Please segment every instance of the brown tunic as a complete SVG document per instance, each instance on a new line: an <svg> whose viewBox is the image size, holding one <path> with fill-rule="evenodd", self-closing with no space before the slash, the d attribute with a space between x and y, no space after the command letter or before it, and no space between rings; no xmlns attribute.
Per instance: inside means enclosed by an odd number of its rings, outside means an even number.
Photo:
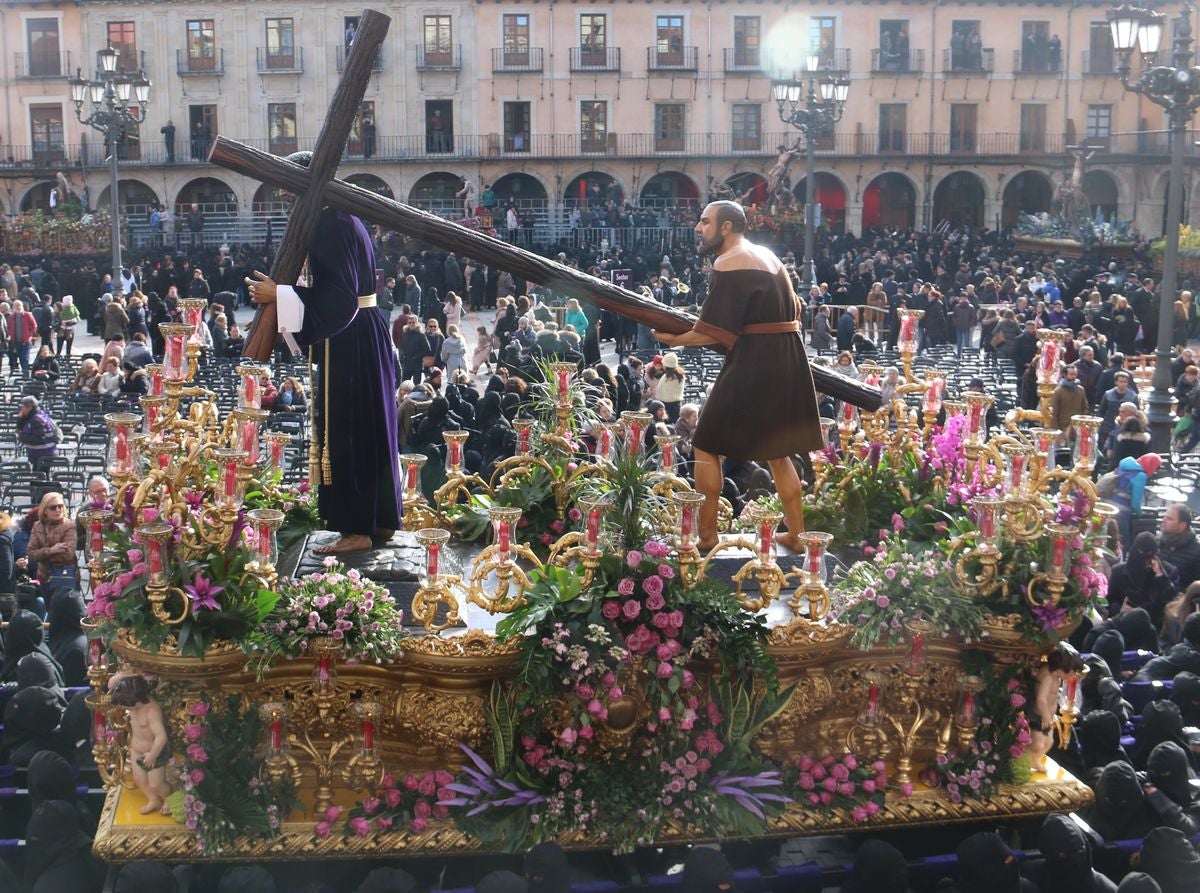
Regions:
<svg viewBox="0 0 1200 893"><path fill-rule="evenodd" d="M800 331L756 335L743 331L746 327L795 321L799 306L784 268L774 273L756 269L714 270L695 330L719 342L729 353L704 406L694 438L695 447L733 460L770 460L821 449L822 441L815 390Z"/></svg>

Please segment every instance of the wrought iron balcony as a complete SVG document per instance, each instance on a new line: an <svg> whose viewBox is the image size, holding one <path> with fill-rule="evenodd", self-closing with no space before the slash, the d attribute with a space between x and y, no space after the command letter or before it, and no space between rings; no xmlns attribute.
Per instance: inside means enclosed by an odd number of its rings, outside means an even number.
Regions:
<svg viewBox="0 0 1200 893"><path fill-rule="evenodd" d="M618 47L600 48L579 46L570 48L569 55L570 68L571 72L596 71L620 72L621 68L621 51Z"/></svg>
<svg viewBox="0 0 1200 893"><path fill-rule="evenodd" d="M521 49L505 48L492 48L492 73L516 73L543 72L543 63L544 49L539 47L526 47Z"/></svg>

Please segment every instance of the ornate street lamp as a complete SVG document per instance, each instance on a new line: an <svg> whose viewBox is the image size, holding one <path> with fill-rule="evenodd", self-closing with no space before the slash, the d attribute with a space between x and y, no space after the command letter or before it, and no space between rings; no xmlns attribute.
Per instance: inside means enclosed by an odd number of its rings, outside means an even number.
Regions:
<svg viewBox="0 0 1200 893"><path fill-rule="evenodd" d="M1169 451L1173 429L1172 404L1172 382L1170 373L1173 306L1177 291L1179 227L1182 215L1184 147L1189 122L1200 103L1200 68L1193 67L1192 33L1190 21L1191 7L1185 4L1175 22L1171 65L1156 65L1157 57L1164 33L1166 16L1126 4L1108 12L1113 44L1118 57L1118 73L1125 89L1143 96L1166 109L1170 125L1170 160L1163 274L1161 281L1156 361L1148 412L1153 448L1164 455ZM1141 58L1141 73L1135 80L1131 76L1131 60L1136 48Z"/></svg>
<svg viewBox="0 0 1200 893"><path fill-rule="evenodd" d="M804 213L804 258L802 278L804 300L816 279L814 243L815 219L815 145L821 137L832 134L834 124L843 117L850 84L848 71L821 68L819 57L814 54L807 57L805 69L789 79L775 80L772 85L772 96L776 100L781 120L797 129L804 137L806 149L806 182Z"/></svg>
<svg viewBox="0 0 1200 893"><path fill-rule="evenodd" d="M122 263L121 254L118 167L118 145L123 137L145 121L151 85L144 72L120 73L116 70L120 54L110 46L97 52L97 69L95 78L89 81L83 77L80 69L68 82L77 120L103 134L110 151L110 203L112 236L113 294L120 294L122 289L121 279ZM90 99L90 111L85 115L82 108Z"/></svg>

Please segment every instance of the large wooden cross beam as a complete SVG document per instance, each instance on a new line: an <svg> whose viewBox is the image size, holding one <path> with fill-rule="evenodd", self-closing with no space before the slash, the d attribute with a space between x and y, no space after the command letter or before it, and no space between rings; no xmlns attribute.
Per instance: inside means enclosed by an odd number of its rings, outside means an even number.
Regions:
<svg viewBox="0 0 1200 893"><path fill-rule="evenodd" d="M562 293L575 296L659 330L675 334L690 330L696 319L691 314L658 303L608 282L502 241L337 179L321 184L324 204L370 222L495 266ZM209 158L216 164L300 195L309 194L315 182L315 171L219 136ZM876 411L881 405L881 391L819 365L812 365L813 377L818 390L867 410ZM275 338L275 321L258 320L255 327L267 329L258 340L256 330L247 344L246 354L262 361L269 357ZM251 354L253 341L271 342L257 354Z"/></svg>
<svg viewBox="0 0 1200 893"><path fill-rule="evenodd" d="M342 74L334 93L308 167L309 179L305 189L296 191L297 196L270 275L273 280L290 284L296 282L302 270L321 210L327 203L324 188L335 176L372 74L373 66L390 26L390 16L368 8L360 17L357 31ZM267 304L258 311L245 348L247 355L263 361L269 356L276 340L277 312L275 304Z"/></svg>

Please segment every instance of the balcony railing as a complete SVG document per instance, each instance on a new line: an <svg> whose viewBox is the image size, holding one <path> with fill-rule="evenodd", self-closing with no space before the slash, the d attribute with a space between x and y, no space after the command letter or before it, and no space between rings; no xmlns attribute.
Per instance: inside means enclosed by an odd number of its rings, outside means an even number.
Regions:
<svg viewBox="0 0 1200 893"><path fill-rule="evenodd" d="M543 61L544 49L539 47L527 47L523 49L492 48L492 67L493 73L511 73L542 72L544 65Z"/></svg>
<svg viewBox="0 0 1200 893"><path fill-rule="evenodd" d="M461 44L455 44L447 46L427 46L424 42L416 45L417 62L416 66L417 70L434 71L456 71L462 69L462 61Z"/></svg>
<svg viewBox="0 0 1200 893"><path fill-rule="evenodd" d="M808 71L809 55L814 56L817 66L811 71L849 71L851 67L851 50L847 48L826 48L828 49L807 52L801 51L793 53L775 52L767 59L767 63L773 71L799 73Z"/></svg>
<svg viewBox="0 0 1200 893"><path fill-rule="evenodd" d="M147 71L148 68L145 51L121 51L117 63L117 72L130 73L140 71Z"/></svg>
<svg viewBox="0 0 1200 893"><path fill-rule="evenodd" d="M224 75L223 49L217 48L209 55L192 55L185 49L176 49L177 72L180 76L199 75Z"/></svg>
<svg viewBox="0 0 1200 893"><path fill-rule="evenodd" d="M994 48L984 48L978 51L964 50L956 52L948 48L943 50L943 74L985 74L990 75L994 70Z"/></svg>
<svg viewBox="0 0 1200 893"><path fill-rule="evenodd" d="M256 49L257 69L260 74L281 73L300 73L304 71L302 52L302 47L281 48L259 47Z"/></svg>
<svg viewBox="0 0 1200 893"><path fill-rule="evenodd" d="M72 73L71 64L71 54L65 51L56 53L36 53L32 54L20 53L15 53L15 77L19 79L29 79L65 77Z"/></svg>
<svg viewBox="0 0 1200 893"><path fill-rule="evenodd" d="M344 70L346 61L350 48L343 46L337 46L335 59L336 69L339 73ZM372 72L380 72L383 70L382 47L380 47L373 62L372 67Z"/></svg>
<svg viewBox="0 0 1200 893"><path fill-rule="evenodd" d="M569 55L570 70L574 72L593 71L602 71L619 72L621 68L621 52L619 47L597 48L579 46L570 48Z"/></svg>
<svg viewBox="0 0 1200 893"><path fill-rule="evenodd" d="M647 71L697 71L699 64L699 48L692 46L682 46L670 49L658 46L647 47Z"/></svg>
<svg viewBox="0 0 1200 893"><path fill-rule="evenodd" d="M702 133L664 140L651 133L610 133L586 139L579 134L446 134L440 146L426 133L377 136L371 162L397 162L453 159L512 158L568 159L586 154L628 159L680 156L774 159L775 147L795 139L795 132L765 132L757 136L742 132ZM878 155L950 159L968 154L977 157L1017 159L1032 154L1061 158L1067 145L1080 141L1060 133L977 133L972 140L964 140L962 134L896 131L882 132L840 132L819 142L814 149L818 156L853 158ZM99 142L64 144L54 141L36 145L0 145L0 170L18 168L31 173L54 173L54 165L66 164L91 166L104 163L104 146ZM1151 163L1166 164L1171 138L1164 130L1113 134L1104 140L1088 140L1102 155L1147 158ZM152 167L167 163L162 140L145 138L136 147L118 152L121 166ZM290 139L238 139L263 151L281 153L314 148L315 136ZM175 165L207 165L207 160L190 158L188 138L176 139ZM1183 143L1187 157L1200 159L1200 131L1193 129ZM363 159L361 140L347 146L346 158Z"/></svg>
<svg viewBox="0 0 1200 893"><path fill-rule="evenodd" d="M1115 53L1110 50L1105 52L1095 53L1089 50L1083 50L1081 71L1086 75L1095 75L1100 76L1113 75L1117 72Z"/></svg>
<svg viewBox="0 0 1200 893"><path fill-rule="evenodd" d="M886 52L881 49L873 49L872 54L871 69L873 73L912 74L919 74L923 72L926 52L922 49L910 50L904 53Z"/></svg>
<svg viewBox="0 0 1200 893"><path fill-rule="evenodd" d="M1013 74L1018 75L1036 75L1057 78L1062 76L1061 63L1053 64L1047 52L1027 53L1022 50L1013 50Z"/></svg>
<svg viewBox="0 0 1200 893"><path fill-rule="evenodd" d="M759 47L728 47L723 50L724 60L724 73L729 74L756 74L764 72L767 68L767 55L764 49Z"/></svg>

